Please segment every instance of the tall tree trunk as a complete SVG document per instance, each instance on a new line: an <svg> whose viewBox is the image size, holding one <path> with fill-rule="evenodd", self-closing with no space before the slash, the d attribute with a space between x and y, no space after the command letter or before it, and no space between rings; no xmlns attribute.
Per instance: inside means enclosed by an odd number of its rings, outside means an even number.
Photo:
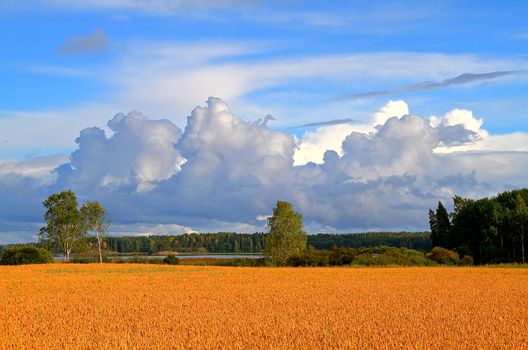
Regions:
<svg viewBox="0 0 528 350"><path fill-rule="evenodd" d="M66 242L64 245L64 261L67 262L69 261L69 252L68 245Z"/></svg>
<svg viewBox="0 0 528 350"><path fill-rule="evenodd" d="M98 247L99 256L99 260L101 264L103 262L102 260L101 243L101 239L98 235L97 237Z"/></svg>

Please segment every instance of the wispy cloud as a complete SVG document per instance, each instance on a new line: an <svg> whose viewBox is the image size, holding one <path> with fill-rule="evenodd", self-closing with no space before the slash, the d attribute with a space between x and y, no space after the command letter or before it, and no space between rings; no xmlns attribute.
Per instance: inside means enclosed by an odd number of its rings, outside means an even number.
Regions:
<svg viewBox="0 0 528 350"><path fill-rule="evenodd" d="M349 118L345 118L343 119L337 119L326 121L316 122L300 125L293 127L294 128L302 128L315 127L324 126L337 125L351 123L356 121L356 120Z"/></svg>
<svg viewBox="0 0 528 350"><path fill-rule="evenodd" d="M508 71L495 71L491 72L474 74L475 73L467 73L461 74L452 78L445 79L441 81L428 81L399 88L394 89L380 90L347 94L337 97L336 100L352 100L373 97L393 95L403 93L410 93L431 90L444 88L452 86L462 85L475 82L486 81L502 77L514 75L519 73L522 71L514 70L510 70Z"/></svg>
<svg viewBox="0 0 528 350"><path fill-rule="evenodd" d="M104 51L108 47L109 41L107 34L100 28L96 28L93 32L87 35L80 35L72 36L67 38L65 44L59 48L59 52L63 54L91 53Z"/></svg>

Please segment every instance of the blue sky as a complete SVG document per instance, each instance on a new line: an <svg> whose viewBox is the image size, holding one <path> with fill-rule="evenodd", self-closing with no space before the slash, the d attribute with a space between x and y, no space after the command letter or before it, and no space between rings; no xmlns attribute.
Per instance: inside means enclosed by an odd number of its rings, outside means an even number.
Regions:
<svg viewBox="0 0 528 350"><path fill-rule="evenodd" d="M249 123L270 114L275 118L265 125L268 131L294 136L292 148L296 171L309 160L322 165L324 150L335 150L344 160L346 152L341 144L349 132L368 132L373 116L383 110L398 117L407 113L420 116L436 128L435 119L448 126L461 125L476 135L471 144L461 140L450 146L445 139L434 146L435 152L526 152L525 135L528 130L528 26L526 22L528 3L520 1L429 1L334 1L255 1L37 0L24 2L5 0L0 2L0 143L0 176L21 176L37 182L32 185L44 195L53 189L78 186L80 191L90 192L86 184L60 183L56 168L59 164L71 162L71 154L83 144L79 132L89 126L104 129L108 139L119 132L106 124L118 113L140 112L153 120L167 119L185 134L193 107L215 105L207 99L211 96L220 98L237 118ZM217 221L195 223L182 214L178 222L152 216L131 220L137 225L162 223L193 228L239 227L213 223L233 223L259 228L257 221L247 218L261 213L256 209L243 218L222 213L211 218L192 211L199 218ZM471 160L468 166L452 174L473 173L484 185L478 190L471 188L432 189L428 203L447 198L456 191L476 196L524 184L519 179L500 185L482 175ZM417 218L413 224L338 220L325 222L310 213L314 226L332 229L421 228ZM146 176L137 181L151 189L163 186L155 181L167 181L180 175L170 172L158 178ZM36 213L12 225L10 237L28 222L38 222ZM309 183L300 191L315 192L315 183ZM106 184L116 174L103 174L104 181L94 185ZM419 177L420 171L409 168L405 174ZM308 206L292 194L292 200L300 206ZM152 172L131 167L131 173ZM377 170L378 180L390 176ZM4 182L4 189L14 190L12 183ZM362 181L374 181L374 177L363 175ZM296 127L302 125L319 123L319 127ZM324 123L336 121L341 124L325 127ZM13 221L6 213L0 220ZM139 145L122 145L135 150ZM469 126L480 120L479 128ZM524 174L512 169L510 175Z"/></svg>

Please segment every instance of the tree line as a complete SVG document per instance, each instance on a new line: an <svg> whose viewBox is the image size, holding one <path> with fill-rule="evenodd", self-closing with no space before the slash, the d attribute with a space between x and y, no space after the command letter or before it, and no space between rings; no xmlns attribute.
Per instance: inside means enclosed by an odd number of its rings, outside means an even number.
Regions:
<svg viewBox="0 0 528 350"><path fill-rule="evenodd" d="M439 202L436 210L429 210L429 217L432 245L457 251L461 255L471 255L476 264L499 263L525 263L528 258L527 254L528 244L526 236L528 225L528 189L520 189L500 193L493 197L474 200L457 196L453 197L453 211L448 213L443 203Z"/></svg>
<svg viewBox="0 0 528 350"><path fill-rule="evenodd" d="M120 253L131 253L135 252L150 253L154 253L166 251L171 251L187 253L261 253L265 246L267 234L263 233L245 234L241 234L230 232L220 232L218 233L193 233L177 235L130 236L118 237L107 237L106 242L106 249Z"/></svg>
<svg viewBox="0 0 528 350"><path fill-rule="evenodd" d="M252 253L256 254L263 253L269 233L256 233L246 234L231 232L219 232L217 233L194 233L175 235L164 235L107 237L105 246L107 250L120 253L130 253L139 252L151 254L166 251L174 251L186 253ZM430 251L432 247L430 232L369 232L365 233L335 234L323 233L307 236L307 245L319 249L327 250L333 247L344 248L354 248L384 246L401 247L424 251ZM93 238L90 243L95 246Z"/></svg>

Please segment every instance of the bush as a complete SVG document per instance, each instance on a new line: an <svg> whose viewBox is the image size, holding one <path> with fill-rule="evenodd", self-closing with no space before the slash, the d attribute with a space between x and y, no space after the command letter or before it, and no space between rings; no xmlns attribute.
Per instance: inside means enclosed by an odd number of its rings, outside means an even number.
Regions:
<svg viewBox="0 0 528 350"><path fill-rule="evenodd" d="M322 266L329 266L329 251L321 250L316 250L309 246L309 248L297 255L291 256L287 258L286 263L287 266L292 266L296 267L303 266L307 267L309 266L313 267Z"/></svg>
<svg viewBox="0 0 528 350"><path fill-rule="evenodd" d="M367 250L362 250L361 254L357 255L352 263L353 265L376 266L429 266L435 264L426 258L424 253L411 249L406 248L380 247L375 248L371 248Z"/></svg>
<svg viewBox="0 0 528 350"><path fill-rule="evenodd" d="M179 258L174 255L167 255L163 260L163 264L172 265L179 265L180 261Z"/></svg>
<svg viewBox="0 0 528 350"><path fill-rule="evenodd" d="M53 258L50 252L45 249L28 246L23 247L16 247L6 248L0 260L0 265L12 265L35 264L53 263Z"/></svg>
<svg viewBox="0 0 528 350"><path fill-rule="evenodd" d="M463 266L470 266L474 264L472 256L468 255L466 255L460 260L459 264Z"/></svg>
<svg viewBox="0 0 528 350"><path fill-rule="evenodd" d="M440 247L434 247L431 252L427 257L431 260L435 261L439 264L444 264L451 265L458 264L460 260L457 252L453 251Z"/></svg>

